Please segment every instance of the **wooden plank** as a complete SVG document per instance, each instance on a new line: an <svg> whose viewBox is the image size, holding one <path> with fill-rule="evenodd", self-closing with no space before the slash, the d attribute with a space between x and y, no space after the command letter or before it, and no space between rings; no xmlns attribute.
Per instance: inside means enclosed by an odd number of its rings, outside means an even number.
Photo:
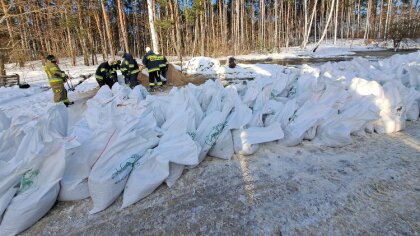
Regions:
<svg viewBox="0 0 420 236"><path fill-rule="evenodd" d="M17 85L21 84L20 83L20 78L18 74L13 74L15 75L10 75L0 76L0 86L4 86L7 87Z"/></svg>

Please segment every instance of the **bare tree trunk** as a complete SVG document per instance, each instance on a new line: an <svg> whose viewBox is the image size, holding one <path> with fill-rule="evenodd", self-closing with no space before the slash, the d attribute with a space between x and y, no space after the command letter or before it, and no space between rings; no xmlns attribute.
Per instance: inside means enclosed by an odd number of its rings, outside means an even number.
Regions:
<svg viewBox="0 0 420 236"><path fill-rule="evenodd" d="M274 5L274 12L275 10L274 17L274 29L275 27L274 34L274 47L275 51L278 51L278 45L279 47L278 41L279 43L278 37L279 31L279 27L278 23L279 23L278 4L278 0L275 0ZM305 3L306 5L306 0L304 0L305 1L304 5Z"/></svg>
<svg viewBox="0 0 420 236"><path fill-rule="evenodd" d="M334 33L334 38L333 43L335 46L337 38L337 33L338 17L338 12L339 0L336 0L335 14L335 18ZM333 8L334 6L335 5L330 6Z"/></svg>
<svg viewBox="0 0 420 236"><path fill-rule="evenodd" d="M385 23L384 36L384 40L387 40L388 36L389 28L389 23L391 18L390 15L391 17L392 5L392 0L388 0L387 13Z"/></svg>
<svg viewBox="0 0 420 236"><path fill-rule="evenodd" d="M0 76L2 76L6 75L5 68L4 54L1 50L0 53Z"/></svg>
<svg viewBox="0 0 420 236"><path fill-rule="evenodd" d="M159 48L157 34L155 29L154 20L154 16L153 9L154 5L152 4L152 0L147 0L148 11L148 15L150 30L152 40L153 50L156 54L157 53L159 52Z"/></svg>
<svg viewBox="0 0 420 236"><path fill-rule="evenodd" d="M127 53L129 51L128 38L127 30L125 22L124 5L124 3L120 1L122 0L117 0L118 12L119 19L119 23L121 31L124 44L124 49Z"/></svg>
<svg viewBox="0 0 420 236"><path fill-rule="evenodd" d="M13 41L13 32L10 25L8 15L8 8L5 3L4 1L6 0L1 0L1 2L3 10L4 17L6 17L5 19L9 35L9 38L10 40L8 44L12 43Z"/></svg>
<svg viewBox="0 0 420 236"><path fill-rule="evenodd" d="M301 46L302 48L306 48L306 45L308 41L310 34L310 33L312 26L313 21L316 10L317 2L319 1L315 0L313 8L311 15L311 17L308 29L307 30L306 32L305 30L305 37L303 41Z"/></svg>
<svg viewBox="0 0 420 236"><path fill-rule="evenodd" d="M328 27L331 20L332 13L334 9L334 4L335 0L332 0L332 2L330 10L326 24L323 32L322 35L316 45L314 49L313 48L313 52L315 52L324 38L327 33Z"/></svg>
<svg viewBox="0 0 420 236"><path fill-rule="evenodd" d="M100 0L103 13L103 14L105 25L107 35L108 45L109 43L109 48L111 52L111 55L114 56L115 54L114 48L113 46L113 42L112 33L111 31L109 22L107 14L105 10L104 1L105 0Z"/></svg>
<svg viewBox="0 0 420 236"><path fill-rule="evenodd" d="M370 22L371 6L371 0L368 0L368 6L367 11L366 22L365 27L364 40L367 40L369 37Z"/></svg>

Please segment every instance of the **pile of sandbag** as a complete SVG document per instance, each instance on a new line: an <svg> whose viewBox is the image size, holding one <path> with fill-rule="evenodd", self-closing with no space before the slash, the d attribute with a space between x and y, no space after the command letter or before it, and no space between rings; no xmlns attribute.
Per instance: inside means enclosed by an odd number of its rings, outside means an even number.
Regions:
<svg viewBox="0 0 420 236"><path fill-rule="evenodd" d="M0 152L0 160L1 164L0 171L0 235L14 235L26 229L39 220L54 204L57 198L60 188L60 181L63 175L66 163L64 158L65 154L64 146L65 138L67 135L67 108L62 104L53 107L43 116L33 119L30 117L19 117L10 122L6 130L1 131L0 138L2 144Z"/></svg>
<svg viewBox="0 0 420 236"><path fill-rule="evenodd" d="M122 207L127 207L146 197L162 184L173 186L186 168L194 168L208 155L223 159L230 159L234 154L253 155L263 143L275 141L288 146L298 145L305 139L318 144L337 148L352 143L352 135L363 135L367 133L389 133L404 129L406 120L417 120L419 116L419 88L418 73L420 66L418 54L411 54L374 63L360 58L350 62L327 63L319 67L302 66L298 69L277 68L270 74L266 69L258 78L224 87L220 80L209 80L198 86L191 83L179 88L175 87L166 96L151 96L141 84L133 89L115 84L111 90L108 86L101 87L96 96L89 100L83 118L67 132L67 111L62 105L51 108L47 115L34 120L27 117L21 117L11 120L0 111L0 214L3 218L0 225L0 235L16 234L33 224L49 210L57 198L62 201L72 201L91 197L93 202L92 214L103 211L122 195ZM195 60L202 73L207 69L217 71L217 64L207 67Z"/></svg>

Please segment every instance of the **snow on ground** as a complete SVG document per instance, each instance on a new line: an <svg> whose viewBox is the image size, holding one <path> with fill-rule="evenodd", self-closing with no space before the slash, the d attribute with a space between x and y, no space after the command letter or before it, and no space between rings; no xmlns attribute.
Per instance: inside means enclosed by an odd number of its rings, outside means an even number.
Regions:
<svg viewBox="0 0 420 236"><path fill-rule="evenodd" d="M235 58L241 60L259 60L270 59L277 60L275 59L298 58L306 57L317 58L330 58L338 56L352 55L355 54L355 51L373 51L389 49L393 49L393 45L392 41L380 42L370 42L367 46L363 39L357 39L353 40L337 40L337 43L334 45L332 40L327 40L322 43L316 51L317 52L312 52L315 46L315 43L308 43L305 49L303 49L300 47L295 47L283 48L280 52L274 53L263 54L259 53L253 53L245 55L236 55ZM420 49L420 39L412 40L414 39L404 39L401 43L400 49ZM226 59L226 57L222 57L218 59Z"/></svg>
<svg viewBox="0 0 420 236"><path fill-rule="evenodd" d="M420 52L373 62L358 57L352 61L294 68L275 65L240 65L233 70L210 58L192 58L186 71L193 73L225 75L225 78L251 78L255 80L231 84L224 88L219 80L207 82L200 86L189 85L183 88L174 88L167 94L150 96L141 85L133 90L117 84L110 90L105 86L98 91L93 76L68 95L77 103L68 109L60 105L53 105L51 91L22 90L17 88L5 88L5 94L16 94L0 100L0 137L3 143L0 148L0 213L7 208L0 226L0 232L18 232L30 226L47 212L57 197L62 201L92 199L69 203L60 203L45 217L28 230L29 234L102 233L109 232L154 234L161 233L196 233L247 232L251 234L294 233L340 234L372 232L379 234L390 231L398 234L418 232L418 216L413 212L419 199L416 182L420 149L418 127L420 88ZM205 158L207 154L227 160ZM19 215L26 215L21 221L13 220ZM407 130L390 136L384 134ZM54 157L53 161L44 158ZM78 73L84 69L76 68Z"/></svg>

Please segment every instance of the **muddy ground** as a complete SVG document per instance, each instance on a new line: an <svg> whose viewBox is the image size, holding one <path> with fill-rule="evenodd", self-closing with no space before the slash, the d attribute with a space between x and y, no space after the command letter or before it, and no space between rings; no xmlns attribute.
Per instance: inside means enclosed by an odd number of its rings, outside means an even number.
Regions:
<svg viewBox="0 0 420 236"><path fill-rule="evenodd" d="M109 208L102 212L94 215L88 213L92 206L91 199L74 202L58 202L49 213L36 224L26 231L23 235L233 235L418 235L420 230L420 121L408 122L406 131L387 135L370 134L365 137L354 137L354 144L341 148L331 148L319 147L306 141L299 146L288 148L276 143L270 143L262 146L258 152L251 156L236 156L228 161L209 157L197 167L186 171L177 183L171 189L163 185L145 199L121 211L121 198Z"/></svg>

